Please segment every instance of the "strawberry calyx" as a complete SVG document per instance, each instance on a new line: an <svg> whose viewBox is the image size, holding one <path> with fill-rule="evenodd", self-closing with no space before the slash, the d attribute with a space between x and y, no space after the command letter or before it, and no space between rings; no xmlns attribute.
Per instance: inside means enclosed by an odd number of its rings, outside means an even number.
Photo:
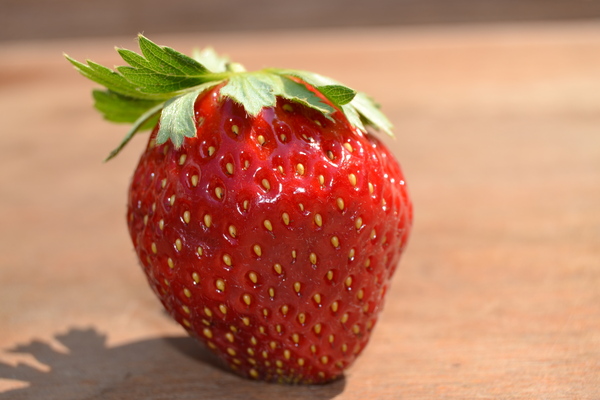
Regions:
<svg viewBox="0 0 600 400"><path fill-rule="evenodd" d="M352 125L364 132L368 126L392 136L391 123L371 98L362 92L358 92L331 79L312 72L295 70L270 68L249 72L241 65L218 55L211 47L194 53L191 58L168 47L158 45L140 34L138 40L141 54L125 49L116 49L127 65L111 69L89 60L84 64L64 54L68 61L85 77L104 86L103 90L95 89L93 95L95 108L103 114L104 118L112 122L133 124L124 138L108 157L107 161L116 156L138 132L150 129L160 121L156 142L161 144L171 140L177 149L181 146L186 137L194 137L196 133L194 114L194 104L200 93L221 84L220 94L242 105L248 115L255 117L266 107L275 107L278 97L302 104L318 111L329 118L336 111L342 111ZM312 89L317 91L329 101L324 101Z"/></svg>

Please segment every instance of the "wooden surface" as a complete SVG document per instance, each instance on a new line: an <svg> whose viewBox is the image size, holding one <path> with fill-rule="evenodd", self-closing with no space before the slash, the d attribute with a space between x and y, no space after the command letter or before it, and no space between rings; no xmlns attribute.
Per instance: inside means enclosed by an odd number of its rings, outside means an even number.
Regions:
<svg viewBox="0 0 600 400"><path fill-rule="evenodd" d="M210 44L253 69L269 65L316 70L374 95L396 125L397 139L388 142L403 166L415 204L415 225L409 247L398 269L384 311L368 348L342 380L327 386L292 387L251 382L229 374L164 315L142 276L127 236L124 218L127 184L146 138L140 136L114 162L101 163L127 128L107 124L91 109L90 87L62 58L61 53L111 64L119 63L112 46L136 48L132 38L9 44L0 45L0 335L0 399L564 399L600 400L600 26L570 24L315 32L302 38L292 32L273 37L262 34L153 37L156 41L182 50Z"/></svg>

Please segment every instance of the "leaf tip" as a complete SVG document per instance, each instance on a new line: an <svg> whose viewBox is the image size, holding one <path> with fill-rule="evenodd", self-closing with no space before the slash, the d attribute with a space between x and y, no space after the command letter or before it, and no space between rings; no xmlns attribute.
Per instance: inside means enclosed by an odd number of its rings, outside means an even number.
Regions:
<svg viewBox="0 0 600 400"><path fill-rule="evenodd" d="M66 52L63 52L63 56L66 60L72 64L72 65L77 66L78 62L67 54Z"/></svg>
<svg viewBox="0 0 600 400"><path fill-rule="evenodd" d="M143 33L138 33L138 34L137 38L139 43L152 43L152 41L146 37Z"/></svg>
<svg viewBox="0 0 600 400"><path fill-rule="evenodd" d="M119 152L114 150L102 161L105 163L106 163L113 159L118 153Z"/></svg>

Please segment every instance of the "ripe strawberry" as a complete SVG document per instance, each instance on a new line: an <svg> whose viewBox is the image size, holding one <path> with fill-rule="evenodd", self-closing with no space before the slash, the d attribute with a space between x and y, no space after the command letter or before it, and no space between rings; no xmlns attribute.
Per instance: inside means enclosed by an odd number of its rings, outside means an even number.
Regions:
<svg viewBox="0 0 600 400"><path fill-rule="evenodd" d="M389 132L390 124L367 97L318 74L289 70L266 70L250 73L206 50L192 59L140 36L141 55L125 50L118 50L130 65L115 72L88 61L87 65L68 58L82 74L107 86L108 90L95 92L96 106L111 121L136 123L112 158L139 129L156 124L133 177L129 193L128 222L132 242L152 288L168 312L193 336L202 341L238 373L251 378L292 383L322 383L338 378L365 347L383 304L385 293L407 240L412 220L412 208L400 168L385 146L366 130L363 123Z"/></svg>

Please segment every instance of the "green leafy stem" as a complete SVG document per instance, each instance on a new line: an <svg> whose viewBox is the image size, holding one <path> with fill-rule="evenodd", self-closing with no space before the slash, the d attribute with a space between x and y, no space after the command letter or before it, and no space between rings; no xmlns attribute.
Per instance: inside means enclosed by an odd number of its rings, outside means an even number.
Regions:
<svg viewBox="0 0 600 400"><path fill-rule="evenodd" d="M248 73L241 65L220 56L211 48L195 52L193 59L168 47L158 45L142 35L138 35L141 54L125 49L116 49L128 66L116 66L114 70L88 60L85 64L77 61L65 54L66 59L85 77L105 87L106 89L93 91L95 107L109 121L121 123L132 123L131 127L119 146L110 153L107 160L115 157L138 132L152 128L160 119L160 125L156 140L158 145L171 140L176 147L181 146L185 138L195 136L194 105L196 98L203 92L216 85L223 83L219 93L241 104L250 116L257 116L264 107L274 107L278 96L302 104L321 112L328 117L337 110L323 100L300 81L312 86L345 114L350 123L364 131L367 125L391 135L392 125L372 99L363 93L355 91L331 79L312 72L282 69L265 69Z"/></svg>

